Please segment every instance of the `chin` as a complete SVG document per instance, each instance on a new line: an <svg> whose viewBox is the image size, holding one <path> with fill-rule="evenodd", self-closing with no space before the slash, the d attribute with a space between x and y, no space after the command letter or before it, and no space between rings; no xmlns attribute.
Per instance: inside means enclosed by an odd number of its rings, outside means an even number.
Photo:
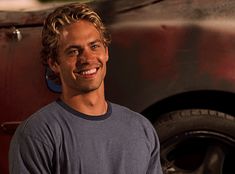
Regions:
<svg viewBox="0 0 235 174"><path fill-rule="evenodd" d="M100 89L102 85L102 83L98 83L100 84L95 84L91 85L93 84L85 85L79 85L79 88L76 89L80 91L83 93L87 93L95 91Z"/></svg>

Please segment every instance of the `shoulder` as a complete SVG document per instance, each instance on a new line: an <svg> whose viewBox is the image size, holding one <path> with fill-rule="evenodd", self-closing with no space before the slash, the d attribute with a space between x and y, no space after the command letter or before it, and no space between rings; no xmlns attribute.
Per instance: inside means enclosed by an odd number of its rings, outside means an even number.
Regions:
<svg viewBox="0 0 235 174"><path fill-rule="evenodd" d="M118 104L112 103L111 104L112 108L112 112L115 113L119 113L126 114L128 116L132 116L143 117L142 115L124 106Z"/></svg>
<svg viewBox="0 0 235 174"><path fill-rule="evenodd" d="M41 108L31 115L23 122L26 128L29 124L32 124L36 126L37 126L38 123L42 123L45 122L50 121L51 118L54 114L55 112L56 114L59 109L60 109L58 104L55 102L53 102Z"/></svg>
<svg viewBox="0 0 235 174"><path fill-rule="evenodd" d="M137 120L145 122L148 122L149 124L149 120L146 117L139 113L135 111L131 110L131 109L121 105L113 103L111 103L112 109L112 113L117 114L121 114L125 117L126 117Z"/></svg>
<svg viewBox="0 0 235 174"><path fill-rule="evenodd" d="M122 119L129 123L127 124L133 125L144 128L145 129L149 129L149 131L155 131L152 124L146 117L141 114L134 111L124 106L119 105L114 103L111 103L112 108L112 112L113 114L121 119Z"/></svg>
<svg viewBox="0 0 235 174"><path fill-rule="evenodd" d="M121 122L122 125L126 125L128 132L131 132L133 136L136 135L138 135L138 137L147 140L148 143L152 149L156 146L159 146L159 141L157 133L153 125L146 117L141 114L134 111L128 108L127 107L112 103L111 105L113 110L112 112L115 118L116 116L117 118L115 121Z"/></svg>
<svg viewBox="0 0 235 174"><path fill-rule="evenodd" d="M56 124L56 119L54 119L57 114L56 114L60 108L56 102L53 102L41 108L37 111L31 115L19 125L15 133L15 136L29 136L41 139L45 138L45 134L46 136L49 132L53 132L50 130L54 129L54 128Z"/></svg>

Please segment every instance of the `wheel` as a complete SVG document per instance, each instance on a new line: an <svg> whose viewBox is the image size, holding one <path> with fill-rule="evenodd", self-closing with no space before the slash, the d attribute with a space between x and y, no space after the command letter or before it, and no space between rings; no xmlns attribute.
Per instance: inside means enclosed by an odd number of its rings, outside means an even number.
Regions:
<svg viewBox="0 0 235 174"><path fill-rule="evenodd" d="M160 116L154 124L161 143L161 159L163 170L165 174L234 174L235 172L234 164L235 158L235 117L217 111L201 109L184 110L174 111Z"/></svg>

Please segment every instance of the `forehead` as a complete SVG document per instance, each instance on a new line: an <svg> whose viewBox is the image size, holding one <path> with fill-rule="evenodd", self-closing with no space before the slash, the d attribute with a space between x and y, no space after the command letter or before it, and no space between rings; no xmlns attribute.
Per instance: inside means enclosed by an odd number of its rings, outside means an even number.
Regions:
<svg viewBox="0 0 235 174"><path fill-rule="evenodd" d="M90 22L84 20L80 20L80 21L75 22L64 27L62 30L60 38L63 40L66 39L64 40L71 39L69 40L80 39L86 39L90 37L100 38L101 35L100 34L96 27Z"/></svg>

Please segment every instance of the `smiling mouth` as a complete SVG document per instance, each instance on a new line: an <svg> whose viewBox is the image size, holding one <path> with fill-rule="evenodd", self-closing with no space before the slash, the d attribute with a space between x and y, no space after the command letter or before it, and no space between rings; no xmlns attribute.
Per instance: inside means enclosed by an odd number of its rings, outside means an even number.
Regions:
<svg viewBox="0 0 235 174"><path fill-rule="evenodd" d="M98 68L92 68L94 69L85 70L78 73L81 75L90 75L95 74L98 70Z"/></svg>
<svg viewBox="0 0 235 174"><path fill-rule="evenodd" d="M95 74L96 76L97 71L98 73L99 67L96 68L94 68L81 70L77 72L76 73L81 77L85 78L89 78L94 77Z"/></svg>

